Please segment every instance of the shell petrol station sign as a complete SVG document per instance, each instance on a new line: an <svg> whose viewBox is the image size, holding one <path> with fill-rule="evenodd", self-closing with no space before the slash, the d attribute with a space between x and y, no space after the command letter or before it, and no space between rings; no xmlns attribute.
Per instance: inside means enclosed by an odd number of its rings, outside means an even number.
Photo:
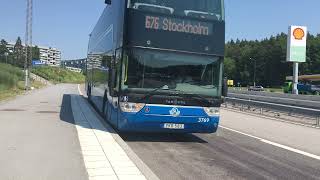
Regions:
<svg viewBox="0 0 320 180"><path fill-rule="evenodd" d="M287 47L287 61L290 62L296 62L300 63L302 62L306 62L306 52L307 32L307 27L303 26L290 26L289 29Z"/></svg>

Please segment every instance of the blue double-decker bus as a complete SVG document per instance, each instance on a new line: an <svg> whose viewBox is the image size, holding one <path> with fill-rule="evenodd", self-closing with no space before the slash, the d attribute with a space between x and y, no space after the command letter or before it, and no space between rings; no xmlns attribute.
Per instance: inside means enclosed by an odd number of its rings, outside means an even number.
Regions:
<svg viewBox="0 0 320 180"><path fill-rule="evenodd" d="M104 11L90 36L86 66L87 74L86 86L88 98L107 121L120 131L131 132L157 132L180 133L213 133L217 131L220 115L220 107L223 100L223 67L225 36L224 5L223 0L105 0L106 6Z"/></svg>

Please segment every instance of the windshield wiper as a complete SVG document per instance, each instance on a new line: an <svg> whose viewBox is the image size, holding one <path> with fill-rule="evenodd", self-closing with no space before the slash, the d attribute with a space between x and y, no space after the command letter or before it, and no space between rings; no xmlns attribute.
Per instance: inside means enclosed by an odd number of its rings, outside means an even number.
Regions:
<svg viewBox="0 0 320 180"><path fill-rule="evenodd" d="M143 100L154 95L157 95L155 93L159 91L160 90L169 90L169 88L164 88L166 87L162 86L158 88L156 88L153 90L147 93L142 97L138 100Z"/></svg>
<svg viewBox="0 0 320 180"><path fill-rule="evenodd" d="M174 90L172 91L178 92L180 93L173 93L170 95L181 95L185 97L192 98L202 102L201 100L205 101L206 103L211 104L212 104L207 98L201 95L197 94L189 93L185 93L184 91L178 90ZM195 98L196 97L202 99L200 100Z"/></svg>
<svg viewBox="0 0 320 180"><path fill-rule="evenodd" d="M162 87L156 88L153 90L149 92L144 96L139 99L139 100L143 100L154 95L158 95L155 93L159 91L159 90L163 90L174 91L168 94L170 96L181 96L183 97L195 99L201 102L205 101L208 105L210 105L213 103L205 97L201 95L198 94L186 93L184 91L171 89L167 88L163 88L165 87L163 85Z"/></svg>

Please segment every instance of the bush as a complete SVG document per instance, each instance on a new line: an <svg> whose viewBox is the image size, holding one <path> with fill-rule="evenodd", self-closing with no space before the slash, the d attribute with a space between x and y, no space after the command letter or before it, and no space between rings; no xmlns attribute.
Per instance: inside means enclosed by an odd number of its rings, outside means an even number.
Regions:
<svg viewBox="0 0 320 180"><path fill-rule="evenodd" d="M0 90L6 90L17 86L19 81L22 80L23 80L23 71L20 69L16 67L11 66L11 65L0 63Z"/></svg>

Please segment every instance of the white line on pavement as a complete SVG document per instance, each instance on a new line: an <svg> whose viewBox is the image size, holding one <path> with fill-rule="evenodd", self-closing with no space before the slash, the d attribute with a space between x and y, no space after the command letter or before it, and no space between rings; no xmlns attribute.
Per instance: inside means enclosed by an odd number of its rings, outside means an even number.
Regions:
<svg viewBox="0 0 320 180"><path fill-rule="evenodd" d="M83 94L80 89L80 84L78 84L78 91L81 96L83 96Z"/></svg>
<svg viewBox="0 0 320 180"><path fill-rule="evenodd" d="M226 127L220 125L219 127L220 127L227 130L250 137L258 140L264 143L272 145L286 150L300 154L314 159L320 160L320 156L315 155L307 152L290 147L277 143L271 141L255 136L245 133L239 131Z"/></svg>

